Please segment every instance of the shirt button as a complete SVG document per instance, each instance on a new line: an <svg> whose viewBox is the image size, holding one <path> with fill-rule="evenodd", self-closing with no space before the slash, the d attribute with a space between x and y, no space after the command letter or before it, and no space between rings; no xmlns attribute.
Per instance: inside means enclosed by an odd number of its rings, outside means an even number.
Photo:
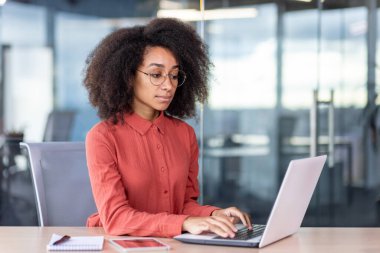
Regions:
<svg viewBox="0 0 380 253"><path fill-rule="evenodd" d="M165 168L164 170L164 167L161 167L161 171L164 172Z"/></svg>
<svg viewBox="0 0 380 253"><path fill-rule="evenodd" d="M157 149L160 149L161 147L161 145L159 144L157 144Z"/></svg>
<svg viewBox="0 0 380 253"><path fill-rule="evenodd" d="M164 194L167 194L169 192L166 190L165 189Z"/></svg>

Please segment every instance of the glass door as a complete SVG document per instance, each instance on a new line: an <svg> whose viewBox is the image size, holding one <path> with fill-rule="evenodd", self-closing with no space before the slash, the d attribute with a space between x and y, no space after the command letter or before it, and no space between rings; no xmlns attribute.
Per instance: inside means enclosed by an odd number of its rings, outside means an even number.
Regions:
<svg viewBox="0 0 380 253"><path fill-rule="evenodd" d="M290 160L307 157L311 155L328 154L329 160L323 172L304 221L303 226L375 226L377 219L376 202L380 180L379 163L379 136L376 97L376 35L376 1L344 1L314 0L310 1L278 1L272 4L240 5L221 4L205 1L204 24L204 37L214 64L209 102L204 109L204 148L203 171L204 203L225 206L235 205L250 212L256 222L265 223ZM207 10L212 11L250 12L253 16L213 19L207 15ZM368 215L362 216L362 209L368 210Z"/></svg>
<svg viewBox="0 0 380 253"><path fill-rule="evenodd" d="M376 116L371 83L375 76L370 74L374 66L369 64L373 50L369 47L374 24L371 20L371 13L375 10L371 6L358 3L354 6L347 3L333 7L329 1L318 1L315 8L299 10L289 10L284 13L283 74L282 114L293 119L293 131L282 139L279 159L284 164L293 158L305 156L309 154L328 154L330 160L324 169L303 225L320 226L367 226L376 222L376 210L374 206L378 179L368 175L375 176L378 169L374 162L379 155L376 150L377 142L377 130L373 123ZM361 211L364 208L369 211L365 218Z"/></svg>

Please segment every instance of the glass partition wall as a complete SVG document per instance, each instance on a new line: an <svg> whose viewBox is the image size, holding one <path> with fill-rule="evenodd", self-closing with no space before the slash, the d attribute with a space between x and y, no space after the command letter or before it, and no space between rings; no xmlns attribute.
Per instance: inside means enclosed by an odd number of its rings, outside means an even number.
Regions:
<svg viewBox="0 0 380 253"><path fill-rule="evenodd" d="M201 203L222 206L238 206L250 213L256 223L265 223L290 160L317 154L329 154L329 161L324 170L304 221L303 226L375 226L380 224L379 186L380 182L378 113L377 84L377 38L380 34L377 22L379 3L375 0L350 1L322 0L249 1L189 0L126 1L110 0L102 6L94 6L90 0L83 0L80 5L73 1L27 1L9 0L0 9L0 39L1 49L0 96L1 172L2 200L0 204L0 224L26 225L35 222L35 213L24 211L32 204L31 197L13 195L11 188L31 193L28 184L18 172L26 167L25 162L6 153L5 136L11 131L26 133L21 137L27 141L43 141L49 112L71 112L74 118L67 135L67 141L83 141L88 130L98 119L95 112L90 106L82 83L84 62L89 52L106 34L118 28L144 24L155 17L177 17L191 24L206 42L213 65L210 78L210 96L207 104L198 106L198 118L187 121L195 128L200 148L200 169ZM9 157L16 161L10 165Z"/></svg>
<svg viewBox="0 0 380 253"><path fill-rule="evenodd" d="M276 127L275 123L276 91L276 34L277 10L275 4L261 4L259 5L249 5L227 8L220 8L219 11L235 10L235 16L219 19L205 19L204 24L204 38L209 48L210 56L214 65L212 71L210 97L204 111L204 171L204 202L222 206L238 206L245 210L250 211L256 222L265 222L265 218L269 211L277 189L276 169L277 165L275 146L275 135ZM250 12L251 16L239 15ZM205 8L205 13L213 10Z"/></svg>
<svg viewBox="0 0 380 253"><path fill-rule="evenodd" d="M371 28L368 23L368 11L364 1L354 6L345 6L341 8L330 8L326 0L326 7L322 1L317 4L315 9L288 12L284 13L283 62L282 103L282 117L293 119L293 130L291 134L282 138L279 159L287 162L293 158L309 155L314 142L314 153L325 153L329 154L329 160L323 172L305 221L305 225L339 226L372 225L376 220L376 189L369 190L370 186L365 174L369 172L372 158L369 154L365 144L368 140L366 135L369 119L365 114L370 103L367 99L369 78L367 74L371 67L367 63L369 55L367 51L368 34ZM368 215L364 218L356 209L368 209ZM310 113L315 105L315 114Z"/></svg>
<svg viewBox="0 0 380 253"><path fill-rule="evenodd" d="M204 154L203 161L204 191L204 203L226 206L236 205L250 212L256 223L265 222L269 213L280 184L290 160L309 156L313 154L328 154L329 160L325 167L303 223L304 226L375 226L379 221L378 187L379 183L378 122L376 98L376 70L375 55L377 2L372 1L279 1L272 3L230 6L209 4L205 1L205 18L208 11L217 10L252 9L255 14L250 17L225 18L218 20L204 18L204 36L214 65L211 81L211 96L204 110ZM362 215L363 208L368 211L366 215ZM310 113L314 107L316 113Z"/></svg>

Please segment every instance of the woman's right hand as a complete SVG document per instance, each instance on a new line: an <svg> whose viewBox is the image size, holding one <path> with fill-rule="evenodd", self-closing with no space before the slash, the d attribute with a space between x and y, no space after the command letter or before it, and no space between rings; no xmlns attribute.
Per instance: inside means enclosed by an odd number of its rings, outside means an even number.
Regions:
<svg viewBox="0 0 380 253"><path fill-rule="evenodd" d="M222 237L228 237L233 238L237 230L233 222L233 218L216 216L198 217L193 217L189 216L191 217L186 218L182 226L182 230L194 234L200 234L203 232L212 232Z"/></svg>

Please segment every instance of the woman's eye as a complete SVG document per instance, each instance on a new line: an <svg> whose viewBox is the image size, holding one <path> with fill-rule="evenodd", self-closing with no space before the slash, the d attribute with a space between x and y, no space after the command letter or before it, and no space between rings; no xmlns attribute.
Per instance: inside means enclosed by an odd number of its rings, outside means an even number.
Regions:
<svg viewBox="0 0 380 253"><path fill-rule="evenodd" d="M149 75L153 78L157 78L158 79L162 77L162 74L160 73L152 73Z"/></svg>
<svg viewBox="0 0 380 253"><path fill-rule="evenodd" d="M178 74L169 74L169 77L173 80L177 80L178 78Z"/></svg>

